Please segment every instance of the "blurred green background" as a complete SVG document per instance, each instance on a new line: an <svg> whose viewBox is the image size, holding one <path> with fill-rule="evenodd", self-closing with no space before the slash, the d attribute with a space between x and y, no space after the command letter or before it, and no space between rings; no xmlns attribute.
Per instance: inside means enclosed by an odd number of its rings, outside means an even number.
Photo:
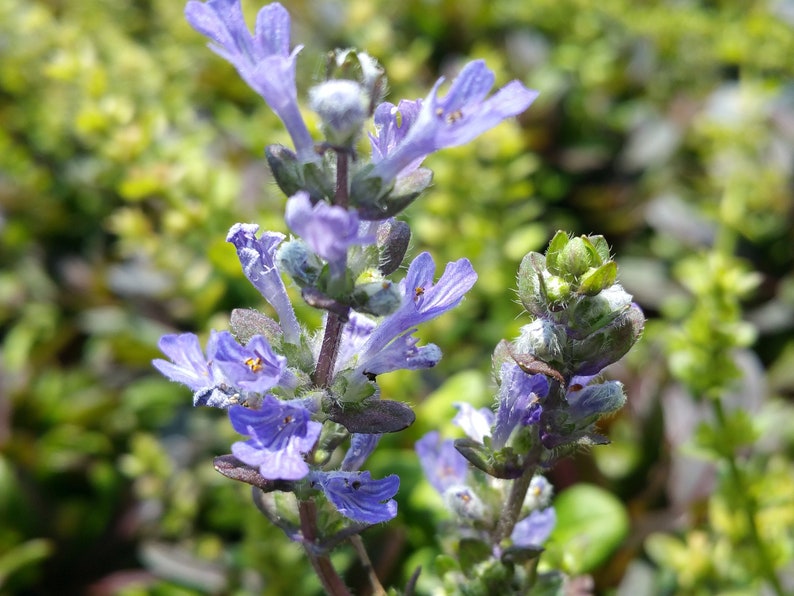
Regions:
<svg viewBox="0 0 794 596"><path fill-rule="evenodd" d="M453 400L491 403L490 352L501 337L513 338L524 323L513 290L518 262L528 250L542 250L556 230L605 234L618 258L621 279L650 317L645 338L609 375L626 383L630 404L603 428L614 444L564 461L549 474L558 492L587 483L560 502L561 527L548 546L546 561L573 574L589 573L602 594L758 594L770 564L786 588L794 591L794 204L794 1L580 0L285 1L293 17L292 44L306 44L299 60L299 90L319 79L327 49L361 47L384 63L393 100L423 97L439 75L452 76L467 59L485 58L501 86L515 77L542 93L528 112L465 146L430 157L435 184L405 215L414 230L412 254L429 249L438 263L468 256L481 278L462 306L419 332L446 352L441 365L427 373L383 376L384 394L416 407L416 426L384 441L370 464L374 476L400 472L399 517L363 535L384 583L402 586L418 564L423 566L420 594L439 593L432 562L440 547L434 524L445 518L438 499L420 477L412 443L431 428L450 430ZM184 21L178 0L0 0L0 594L309 594L320 590L300 552L257 514L247 489L216 474L210 463L236 440L223 412L192 409L189 391L160 377L150 364L162 333L226 328L232 307L265 307L243 276L225 231L238 220L285 232L283 202L262 158L264 145L289 140L265 105ZM352 553L342 548L334 558L358 592L364 584ZM751 525L741 511L750 511L765 549L748 540ZM242 3L250 24L260 4L247 0ZM593 510L609 523L593 524Z"/></svg>

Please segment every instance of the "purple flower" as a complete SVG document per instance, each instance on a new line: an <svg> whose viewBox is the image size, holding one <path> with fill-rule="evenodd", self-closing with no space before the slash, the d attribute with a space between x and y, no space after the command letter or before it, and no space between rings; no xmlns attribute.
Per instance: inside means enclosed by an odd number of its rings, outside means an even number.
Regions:
<svg viewBox="0 0 794 596"><path fill-rule="evenodd" d="M457 306L465 294L475 283L477 276L467 258L448 264L441 278L434 284L435 265L429 253L425 252L417 256L411 264L406 276L399 284L403 298L402 305L392 314L384 318L372 332L360 350L357 367L363 370L368 370L369 363L394 339L406 333L412 332L417 325L432 319Z"/></svg>
<svg viewBox="0 0 794 596"><path fill-rule="evenodd" d="M530 375L521 370L515 363L507 362L501 367L501 382L498 395L498 405L493 433L493 444L495 449L499 449L505 446L513 430L520 425L537 424L540 418L541 408L540 398L545 397L548 391L548 382L543 374Z"/></svg>
<svg viewBox="0 0 794 596"><path fill-rule="evenodd" d="M377 162L371 174L388 182L415 169L424 157L437 150L467 143L504 120L522 112L537 98L538 92L527 88L517 81L513 81L486 99L494 83L494 75L480 59L467 64L453 82L449 90L443 98L437 98L437 92L444 78L439 80L416 113L416 109L420 104L401 103L395 111L392 105L375 114L380 126L377 137L372 141L373 160Z"/></svg>
<svg viewBox="0 0 794 596"><path fill-rule="evenodd" d="M415 445L415 449L426 478L441 495L450 487L464 484L469 470L468 461L454 448L454 441L450 440L441 441L438 431L431 431L421 438Z"/></svg>
<svg viewBox="0 0 794 596"><path fill-rule="evenodd" d="M369 134L372 151L372 163L377 164L393 153L396 147L401 144L419 115L422 105L422 100L401 100L396 107L388 102L381 103L374 112L374 123L377 130L377 135ZM420 165L425 156L420 156L411 166L407 166L401 170L401 175L406 175Z"/></svg>
<svg viewBox="0 0 794 596"><path fill-rule="evenodd" d="M314 150L314 142L302 118L297 101L295 74L296 57L302 46L298 46L290 54L290 15L281 4L273 3L262 8L257 15L255 32L252 36L245 22L239 0L210 0L205 3L192 0L186 4L185 15L187 20L195 30L212 40L209 47L232 64L250 87L260 94L285 125L292 139L299 159L304 162L315 161L319 158Z"/></svg>
<svg viewBox="0 0 794 596"><path fill-rule="evenodd" d="M335 472L315 472L312 476L312 481L322 489L328 499L340 513L354 521L371 524L389 521L395 517L397 512L397 504L393 498L399 487L399 476L391 475L379 480L372 480L369 472L351 472L337 471Z"/></svg>
<svg viewBox="0 0 794 596"><path fill-rule="evenodd" d="M532 510L548 507L553 493L553 487L544 476L537 474L531 480L530 485L524 500L523 507Z"/></svg>
<svg viewBox="0 0 794 596"><path fill-rule="evenodd" d="M266 395L259 410L236 406L230 407L229 414L232 425L238 433L251 437L248 441L233 443L231 452L240 461L251 466L258 467L262 476L267 479L299 480L309 474L309 467L302 457L312 449L319 436L322 425L318 422L311 420L311 413L300 401L290 402L280 400L271 395Z"/></svg>
<svg viewBox="0 0 794 596"><path fill-rule="evenodd" d="M382 435L378 434L366 434L354 433L351 437L351 444L341 464L340 469L344 471L355 471L359 469L376 447Z"/></svg>
<svg viewBox="0 0 794 596"><path fill-rule="evenodd" d="M468 437L482 444L485 436L491 437L491 427L494 421L494 414L490 409L486 408L476 409L466 402L461 402L454 404L458 411L452 422L462 429Z"/></svg>
<svg viewBox="0 0 794 596"><path fill-rule="evenodd" d="M161 359L155 359L152 364L164 375L173 381L181 383L196 391L213 386L222 380L218 371L211 370L210 365L202 350L197 336L191 332L182 334L171 334L162 336L158 343L159 349L173 361L171 362ZM213 333L210 341L214 344L215 334Z"/></svg>
<svg viewBox="0 0 794 596"><path fill-rule="evenodd" d="M316 254L330 263L344 263L349 247L355 245L366 245L375 243L375 235L370 232L370 224L361 225L357 213L353 210L349 210L320 201L313 206L307 192L300 191L288 199L285 218L290 228L305 241Z"/></svg>
<svg viewBox="0 0 794 596"><path fill-rule="evenodd" d="M526 547L541 546L547 539L551 533L556 523L556 513L553 507L534 511L515 525L511 537L515 546Z"/></svg>
<svg viewBox="0 0 794 596"><path fill-rule="evenodd" d="M234 389L228 385L228 381L219 367L212 365L218 345L219 334L212 331L207 344L207 356L203 354L197 335L190 333L165 335L158 341L158 347L172 362L161 359L153 359L153 365L167 378L185 385L194 391L193 406L207 405L213 407L227 408L234 403Z"/></svg>
<svg viewBox="0 0 794 596"><path fill-rule="evenodd" d="M264 393L278 384L280 379L286 370L287 362L285 357L275 354L266 339L259 335L252 337L245 346L241 346L229 332L222 332L218 334L215 361L225 374L230 383L243 390L258 393Z"/></svg>
<svg viewBox="0 0 794 596"><path fill-rule="evenodd" d="M361 349L367 341L370 336L377 325L376 321L369 317L355 311L351 311L348 322L344 325L337 361L337 369L339 370L343 364L349 363L361 353Z"/></svg>
<svg viewBox="0 0 794 596"><path fill-rule="evenodd" d="M298 344L300 340L300 327L282 279L275 263L275 254L278 246L284 238L283 234L272 232L264 232L260 238L255 238L260 226L253 224L244 224L238 223L231 227L226 240L235 245L245 275L276 311L285 341L292 344Z"/></svg>

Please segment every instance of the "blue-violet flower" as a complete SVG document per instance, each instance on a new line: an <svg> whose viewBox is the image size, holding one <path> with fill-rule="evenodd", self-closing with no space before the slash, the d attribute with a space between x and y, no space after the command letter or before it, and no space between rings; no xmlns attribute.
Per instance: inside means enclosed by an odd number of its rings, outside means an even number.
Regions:
<svg viewBox="0 0 794 596"><path fill-rule="evenodd" d="M295 71L296 57L302 46L298 46L290 53L290 15L280 3L273 3L262 8L257 15L255 32L252 36L245 22L239 0L210 0L205 3L195 0L191 0L186 4L185 15L187 20L195 30L213 40L209 47L232 64L250 87L259 93L284 124L292 139L299 159L304 162L316 161L319 157L314 150L314 142L303 120L298 106Z"/></svg>
<svg viewBox="0 0 794 596"><path fill-rule="evenodd" d="M294 402L282 401L271 395L266 395L259 409L251 409L240 406L230 407L229 414L232 425L238 433L252 437L247 441L233 443L232 454L243 463L259 468L260 474L267 479L299 480L309 474L309 467L302 457L312 449L320 433L322 425L318 422L311 420L311 413L300 399Z"/></svg>
<svg viewBox="0 0 794 596"><path fill-rule="evenodd" d="M393 498L399 487L399 476L391 475L377 481L372 479L369 472L338 472L314 472L311 478L312 482L321 488L328 499L340 513L355 521L369 524L373 524L388 521L395 517L397 512L397 503Z"/></svg>
<svg viewBox="0 0 794 596"><path fill-rule="evenodd" d="M371 174L380 177L387 183L415 168L424 157L437 150L466 143L508 118L523 112L538 96L538 92L527 88L518 81L512 81L486 100L487 95L493 86L495 77L482 60L476 60L467 64L453 82L443 99L437 96L443 77L435 85L426 99L422 101L419 113L414 115L416 104L400 104L405 113L391 106L388 116L385 107L378 113L381 129L373 143L373 162L380 156ZM390 114L393 122L387 121Z"/></svg>

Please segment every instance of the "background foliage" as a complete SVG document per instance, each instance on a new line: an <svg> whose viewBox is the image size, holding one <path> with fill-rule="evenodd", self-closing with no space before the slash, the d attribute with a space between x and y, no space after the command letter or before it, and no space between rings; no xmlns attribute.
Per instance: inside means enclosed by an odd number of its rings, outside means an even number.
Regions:
<svg viewBox="0 0 794 596"><path fill-rule="evenodd" d="M521 325L513 291L517 263L527 250L541 250L556 229L606 235L619 259L621 277L651 318L642 343L611 375L627 383L630 405L605 428L614 444L566 461L550 474L560 496L560 525L544 557L572 574L591 573L600 594L757 594L772 570L794 592L794 311L792 170L794 166L794 4L790 1L471 0L285 2L293 16L293 41L304 44L298 75L308 85L322 70L322 53L335 46L365 48L387 67L392 99L422 97L439 74L451 75L465 59L484 57L501 85L516 77L542 93L529 112L467 146L431 157L436 184L407 214L414 230L413 255L426 248L441 262L468 256L481 278L460 309L422 330L447 356L427 375L392 374L383 390L417 408L416 426L383 442L371 464L375 474L398 471L402 478L397 522L365 534L384 583L403 584L416 566L423 565L421 592L433 591L433 564L440 547L434 525L445 517L419 471L411 446L424 431L448 426L454 400L490 403L489 353L500 338L514 336ZM295 548L257 514L245 489L214 473L210 461L235 439L222 412L193 410L185 390L160 378L150 365L160 333L226 327L231 307L263 307L224 238L230 224L246 220L283 232L283 203L261 157L264 144L287 141L276 118L187 25L176 0L0 0L0 584L0 592L20 594L129 594L310 593L319 589ZM336 555L354 585L358 574L351 552ZM259 5L243 1L250 23Z"/></svg>

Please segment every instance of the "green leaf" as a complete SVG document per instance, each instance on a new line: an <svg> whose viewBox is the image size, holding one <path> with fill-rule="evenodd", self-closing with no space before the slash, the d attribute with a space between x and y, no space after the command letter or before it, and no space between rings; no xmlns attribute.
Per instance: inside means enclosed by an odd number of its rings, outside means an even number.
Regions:
<svg viewBox="0 0 794 596"><path fill-rule="evenodd" d="M629 519L623 504L612 494L594 485L578 484L564 491L555 499L554 506L557 516L557 525L552 533L549 549L563 554L568 573L575 575L591 572L603 564L627 536L629 528Z"/></svg>

